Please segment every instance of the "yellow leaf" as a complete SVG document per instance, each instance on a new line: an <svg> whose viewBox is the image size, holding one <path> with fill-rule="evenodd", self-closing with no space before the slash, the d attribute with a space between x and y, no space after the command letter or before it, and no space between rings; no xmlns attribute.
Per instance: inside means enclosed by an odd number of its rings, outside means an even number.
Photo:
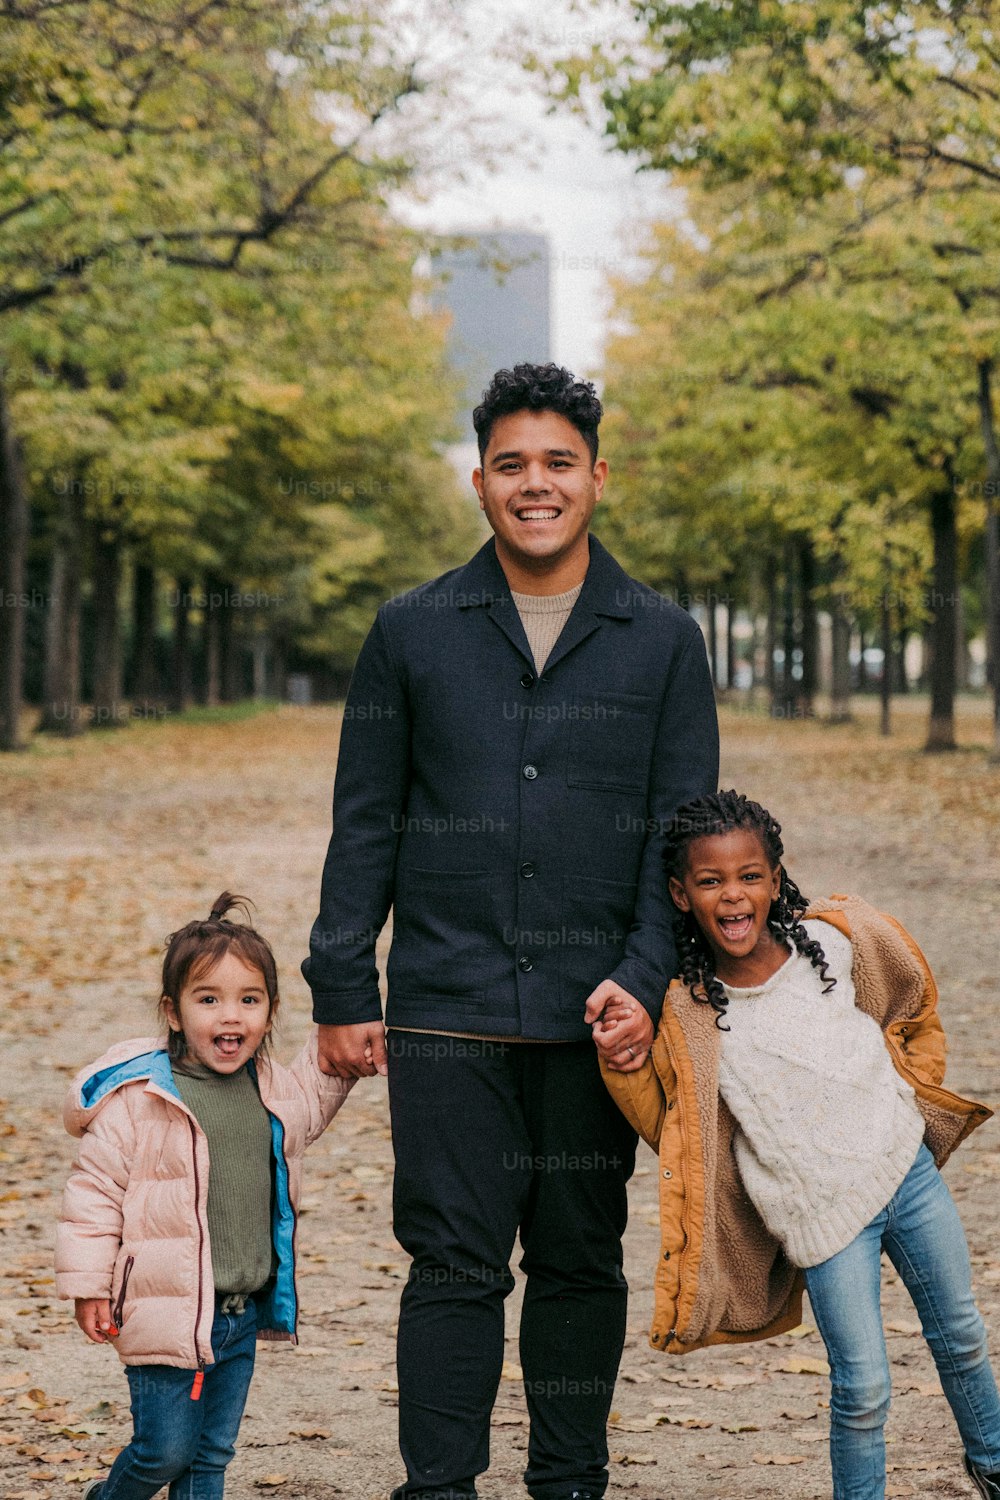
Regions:
<svg viewBox="0 0 1000 1500"><path fill-rule="evenodd" d="M778 1373L828 1375L830 1368L826 1361L817 1358L801 1357L793 1357L774 1367Z"/></svg>

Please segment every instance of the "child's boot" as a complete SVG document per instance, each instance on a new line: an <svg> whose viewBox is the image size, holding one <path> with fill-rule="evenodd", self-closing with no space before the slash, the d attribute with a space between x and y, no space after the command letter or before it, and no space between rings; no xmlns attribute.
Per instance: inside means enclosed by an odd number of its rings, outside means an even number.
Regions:
<svg viewBox="0 0 1000 1500"><path fill-rule="evenodd" d="M986 1500L1000 1500L1000 1472L987 1473L978 1469L970 1460L966 1453L964 1460L966 1469L979 1494Z"/></svg>

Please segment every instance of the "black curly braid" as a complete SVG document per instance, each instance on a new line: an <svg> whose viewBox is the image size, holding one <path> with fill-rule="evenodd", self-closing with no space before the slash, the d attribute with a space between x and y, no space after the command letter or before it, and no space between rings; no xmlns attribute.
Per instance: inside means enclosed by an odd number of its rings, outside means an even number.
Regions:
<svg viewBox="0 0 1000 1500"><path fill-rule="evenodd" d="M782 945L792 944L818 970L825 994L837 983L829 973L823 947L807 933L800 919L809 902L782 866L783 848L780 825L763 806L732 790L702 796L679 807L665 832L664 860L667 877L682 879L690 845L695 839L741 828L757 834L770 867L780 869L779 893L770 908L767 920L769 929ZM681 978L697 1002L710 1004L716 1013L715 1024L721 1031L730 1029L722 1024L728 1002L722 985L715 973L713 954L692 914L676 910L674 923Z"/></svg>

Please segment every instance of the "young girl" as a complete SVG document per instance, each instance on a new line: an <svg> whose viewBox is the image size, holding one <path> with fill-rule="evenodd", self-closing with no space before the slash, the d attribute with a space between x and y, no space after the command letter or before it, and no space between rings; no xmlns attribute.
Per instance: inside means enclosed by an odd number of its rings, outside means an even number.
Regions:
<svg viewBox="0 0 1000 1500"><path fill-rule="evenodd" d="M120 1043L75 1078L63 1113L68 1131L81 1139L77 1160L65 1191L56 1247L57 1292L75 1301L77 1323L92 1342L113 1342L127 1369L134 1428L132 1440L117 1457L107 1477L88 1486L84 1500L147 1500L168 1484L170 1500L218 1500L222 1495L252 1375L257 1337L295 1341L298 1309L294 1270L295 1215L304 1149L326 1129L353 1084L320 1072L314 1038L288 1070L269 1058L269 1039L279 1002L275 960L268 942L249 925L226 920L227 911L246 902L226 892L216 902L207 921L192 921L167 939L160 1006L167 1036Z"/></svg>
<svg viewBox="0 0 1000 1500"><path fill-rule="evenodd" d="M732 791L696 799L678 810L665 840L666 871L676 919L681 978L671 984L649 1055L610 1052L617 1072L602 1063L607 1084L626 1116L659 1154L662 1248L655 1279L654 1347L682 1354L706 1344L768 1338L800 1323L803 1279L831 1367L831 1452L835 1500L882 1500L885 1490L884 1424L890 1401L890 1376L880 1310L880 1255L884 1248L913 1299L965 1447L965 1466L981 1496L1000 1500L1000 1400L987 1355L984 1325L973 1301L968 1249L955 1206L937 1167L991 1111L942 1088L945 1047L933 978L918 947L896 922L855 897L836 896L810 907L783 868L780 827L765 809ZM605 1013L604 1031L625 1024L627 1006Z"/></svg>

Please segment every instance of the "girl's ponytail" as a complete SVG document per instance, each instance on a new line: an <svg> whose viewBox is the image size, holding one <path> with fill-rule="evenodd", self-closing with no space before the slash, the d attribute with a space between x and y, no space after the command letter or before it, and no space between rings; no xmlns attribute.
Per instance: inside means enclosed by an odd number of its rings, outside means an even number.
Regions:
<svg viewBox="0 0 1000 1500"><path fill-rule="evenodd" d="M222 923L226 918L226 913L233 908L241 910L249 923L251 919L251 910L253 903L246 897L223 891L213 904L208 920L209 923Z"/></svg>

